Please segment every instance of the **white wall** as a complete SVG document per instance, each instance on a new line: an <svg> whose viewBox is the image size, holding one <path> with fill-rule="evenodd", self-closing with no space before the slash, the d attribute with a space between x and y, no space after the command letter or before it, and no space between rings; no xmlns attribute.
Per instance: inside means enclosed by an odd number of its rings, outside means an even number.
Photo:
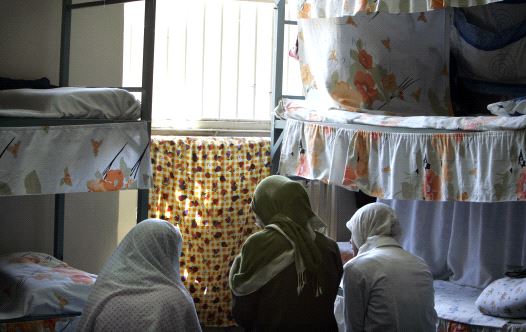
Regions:
<svg viewBox="0 0 526 332"><path fill-rule="evenodd" d="M16 78L34 79L46 76L54 83L58 85L60 42L61 0L0 0L0 76L9 76Z"/></svg>
<svg viewBox="0 0 526 332"><path fill-rule="evenodd" d="M61 0L0 0L0 76L16 78L33 79L45 76L58 85L59 69L61 14ZM64 260L71 265L94 273L98 272L119 241L135 223L136 205L136 191L116 193L93 193L71 194L66 196ZM105 8L87 9L74 13L73 18L70 69L70 85L103 86L120 86L122 77L123 5L112 5ZM30 196L26 197L0 197L0 253L15 251L32 250L52 253L54 204L53 196Z"/></svg>

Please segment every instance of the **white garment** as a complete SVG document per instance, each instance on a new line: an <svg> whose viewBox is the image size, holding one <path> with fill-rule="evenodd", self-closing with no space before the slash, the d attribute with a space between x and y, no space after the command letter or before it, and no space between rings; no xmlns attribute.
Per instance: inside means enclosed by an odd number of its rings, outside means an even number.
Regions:
<svg viewBox="0 0 526 332"><path fill-rule="evenodd" d="M165 221L154 219L148 219L135 226L121 242L103 268L89 296L77 329L79 331L201 331L198 319L192 299L180 279L179 262L182 246L182 237L178 229Z"/></svg>
<svg viewBox="0 0 526 332"><path fill-rule="evenodd" d="M434 293L432 276L426 264L420 259L403 250L394 238L383 236L375 236L368 239L368 250L361 253L344 265L343 280L345 331L402 331L434 331L437 317L434 308Z"/></svg>
<svg viewBox="0 0 526 332"><path fill-rule="evenodd" d="M344 265L343 283L345 331L398 331L405 332L420 331L434 331L437 316L434 307L434 299L433 278L425 262L421 259L403 250L396 238L400 236L400 226L394 210L384 203L370 203L359 209L346 224L351 233L353 243L359 248L358 255Z"/></svg>

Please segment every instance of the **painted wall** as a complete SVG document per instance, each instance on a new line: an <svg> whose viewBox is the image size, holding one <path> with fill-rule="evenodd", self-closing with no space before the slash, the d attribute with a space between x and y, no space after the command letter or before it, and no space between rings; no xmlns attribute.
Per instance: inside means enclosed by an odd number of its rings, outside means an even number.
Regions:
<svg viewBox="0 0 526 332"><path fill-rule="evenodd" d="M53 84L58 84L59 70L61 15L61 0L0 0L0 20L2 28L0 32L0 76L7 77L29 79L48 77ZM116 193L93 193L71 194L66 196L64 260L71 265L94 273L98 272L119 241L135 223L136 205L136 191ZM70 69L70 85L91 86L121 86L122 75L123 5L112 5L105 8L92 8L74 12L73 18ZM53 196L29 196L25 197L0 197L0 253L15 251L31 250L52 253L54 204Z"/></svg>

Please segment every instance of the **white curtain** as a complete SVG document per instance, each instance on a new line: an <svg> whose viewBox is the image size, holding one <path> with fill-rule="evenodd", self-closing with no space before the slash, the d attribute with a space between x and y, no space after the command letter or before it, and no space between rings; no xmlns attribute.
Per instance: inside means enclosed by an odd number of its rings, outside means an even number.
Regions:
<svg viewBox="0 0 526 332"><path fill-rule="evenodd" d="M459 284L477 287L484 287L492 281L503 276L509 266L526 266L526 202L516 202L477 203L463 202L441 202L386 200L380 200L395 209L400 220L403 232L401 241L405 249L422 258L427 262L435 278L449 280Z"/></svg>

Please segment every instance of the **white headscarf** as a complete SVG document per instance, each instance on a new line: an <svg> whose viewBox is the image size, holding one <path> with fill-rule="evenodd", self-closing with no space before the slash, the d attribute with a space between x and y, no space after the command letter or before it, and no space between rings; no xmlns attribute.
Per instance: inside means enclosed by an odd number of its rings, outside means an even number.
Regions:
<svg viewBox="0 0 526 332"><path fill-rule="evenodd" d="M380 203L372 203L361 207L345 225L351 232L351 237L353 242L359 249L358 254L365 252L374 246L378 246L381 242L392 243L393 238L398 241L401 231L399 223L394 210L386 204ZM386 237L391 239L385 239Z"/></svg>
<svg viewBox="0 0 526 332"><path fill-rule="evenodd" d="M165 221L156 219L148 219L137 224L124 238L103 268L89 296L80 321L77 327L77 331L201 331L193 301L180 279L179 262L182 246L182 236L177 228Z"/></svg>

